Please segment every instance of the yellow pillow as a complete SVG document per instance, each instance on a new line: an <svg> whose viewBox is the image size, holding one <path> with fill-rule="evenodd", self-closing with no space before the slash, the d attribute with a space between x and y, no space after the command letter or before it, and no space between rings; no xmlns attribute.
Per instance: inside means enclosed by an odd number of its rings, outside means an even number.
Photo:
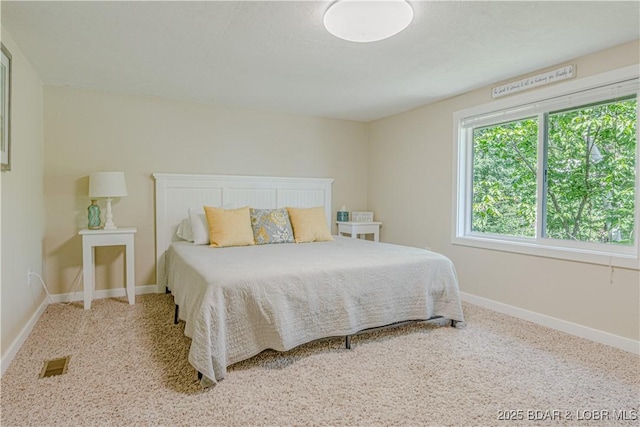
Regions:
<svg viewBox="0 0 640 427"><path fill-rule="evenodd" d="M327 241L334 240L327 225L324 207L304 208L295 208L287 207L293 230L295 243Z"/></svg>
<svg viewBox="0 0 640 427"><path fill-rule="evenodd" d="M210 246L215 247L241 246L254 245L254 240L250 217L250 208L246 207L228 210L209 206L204 206L206 216L209 228L210 240Z"/></svg>

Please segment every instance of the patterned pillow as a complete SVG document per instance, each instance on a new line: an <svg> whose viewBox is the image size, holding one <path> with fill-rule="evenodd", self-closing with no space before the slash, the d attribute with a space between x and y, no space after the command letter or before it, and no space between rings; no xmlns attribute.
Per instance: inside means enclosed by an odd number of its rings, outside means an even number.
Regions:
<svg viewBox="0 0 640 427"><path fill-rule="evenodd" d="M278 209L250 209L251 225L253 230L254 240L256 244L292 243L294 239L292 228L286 208Z"/></svg>

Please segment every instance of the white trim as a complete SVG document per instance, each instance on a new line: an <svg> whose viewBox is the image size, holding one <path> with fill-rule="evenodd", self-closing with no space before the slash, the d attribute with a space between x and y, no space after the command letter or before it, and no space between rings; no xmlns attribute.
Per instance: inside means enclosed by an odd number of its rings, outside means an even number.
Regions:
<svg viewBox="0 0 640 427"><path fill-rule="evenodd" d="M529 241L513 239L512 241L505 239L493 239L489 236L470 235L451 238L453 244L491 250L535 256L539 257L563 260L635 270L640 270L640 262L635 255L629 255L563 247L556 247L549 245L541 244L533 240Z"/></svg>
<svg viewBox="0 0 640 427"><path fill-rule="evenodd" d="M4 374L27 338L33 329L35 325L49 305L47 296L36 310L9 347L7 351L0 361L0 376Z"/></svg>
<svg viewBox="0 0 640 427"><path fill-rule="evenodd" d="M635 354L640 354L640 342L567 321L474 295L464 292L460 292L461 299L466 302L504 314L528 321L576 336L607 345ZM0 361L0 376L4 374L19 350L48 306L48 301L46 297L18 335ZM94 299L121 297L126 295L125 288L117 289L97 290L94 295ZM83 301L83 292L76 293L57 294L51 297L56 302ZM136 295L156 293L157 285L136 286Z"/></svg>
<svg viewBox="0 0 640 427"><path fill-rule="evenodd" d="M462 121L467 120L475 120L491 112L516 111L533 106L537 103L544 104L571 94L578 98L582 96L593 96L585 92L596 90L599 96L606 92L607 85L638 79L640 72L638 64L622 68L522 94L510 98L479 105L455 112L453 116L454 151L453 162L453 186L452 209L456 219L452 222L451 237L452 244L495 250L616 267L636 270L640 270L640 240L637 236L632 247L574 242L542 238L538 235L534 238L521 239L516 237L471 233L471 213L469 193L471 189L471 169L472 156L470 152L470 132L462 129ZM636 175L636 206L640 206L640 174ZM636 234L640 225L640 209L636 208ZM638 144L636 158L640 158L640 144ZM541 206L538 202L538 217L541 211ZM538 184L538 193L543 188ZM539 173L538 182L543 178ZM629 85L624 85L626 92ZM640 136L640 125L637 130ZM538 147L539 154L542 147Z"/></svg>
<svg viewBox="0 0 640 427"><path fill-rule="evenodd" d="M464 292L460 292L461 299L466 302L507 315L528 321L582 338L603 344L636 354L640 354L640 342L627 338L571 322L517 307L506 304L482 297L477 296Z"/></svg>
<svg viewBox="0 0 640 427"><path fill-rule="evenodd" d="M94 291L92 299L114 298L125 297L126 295L126 290L123 286L122 288L117 288L98 290ZM57 303L64 303L74 301L83 301L84 297L84 292L80 291L78 292L51 295L51 299ZM138 295L156 293L157 289L157 285L153 284L154 285L135 286L135 294Z"/></svg>

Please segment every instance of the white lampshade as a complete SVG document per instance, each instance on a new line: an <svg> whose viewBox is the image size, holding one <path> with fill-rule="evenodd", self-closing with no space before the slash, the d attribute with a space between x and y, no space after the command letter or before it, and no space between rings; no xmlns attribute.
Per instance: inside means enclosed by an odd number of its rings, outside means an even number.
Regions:
<svg viewBox="0 0 640 427"><path fill-rule="evenodd" d="M111 207L112 198L117 197L122 197L127 196L127 191L125 179L123 172L98 172L90 175L89 192L89 197L102 197L107 199L106 220L104 227L105 230L112 230L117 228L113 220L112 208Z"/></svg>
<svg viewBox="0 0 640 427"><path fill-rule="evenodd" d="M97 172L90 175L89 194L90 197L122 197L127 196L127 191L124 173L122 172Z"/></svg>
<svg viewBox="0 0 640 427"><path fill-rule="evenodd" d="M382 40L392 36L404 30L411 22L413 18L413 9L407 1L403 0L338 0L329 7L324 16L324 26L331 34L342 39L355 42L372 42Z"/></svg>

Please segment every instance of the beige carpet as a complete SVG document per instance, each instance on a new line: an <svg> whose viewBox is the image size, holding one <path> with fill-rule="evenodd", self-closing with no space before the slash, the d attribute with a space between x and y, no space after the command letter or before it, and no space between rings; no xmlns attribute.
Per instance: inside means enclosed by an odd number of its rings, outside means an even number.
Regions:
<svg viewBox="0 0 640 427"><path fill-rule="evenodd" d="M637 425L640 396L640 357L467 304L463 306L468 322L466 329L420 324L355 337L353 350L344 349L343 339L331 339L309 344L286 353L268 351L232 367L227 378L216 387L203 392L187 359L189 341L182 333L184 325L172 325L173 305L169 295L139 295L136 306L130 306L122 299L95 300L91 311L83 311L81 304L49 307L1 380L1 425L208 425L509 425ZM44 360L72 355L67 374L38 380ZM524 419L518 422L500 420L510 416ZM586 420L599 414L604 420ZM548 420L540 420L547 410Z"/></svg>

